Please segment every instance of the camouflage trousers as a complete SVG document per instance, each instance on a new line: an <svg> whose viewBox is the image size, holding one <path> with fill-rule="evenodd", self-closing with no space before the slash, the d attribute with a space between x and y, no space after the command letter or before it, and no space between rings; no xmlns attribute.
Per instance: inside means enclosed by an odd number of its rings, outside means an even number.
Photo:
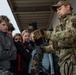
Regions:
<svg viewBox="0 0 76 75"><path fill-rule="evenodd" d="M76 75L76 63L74 66L73 61L68 60L64 62L60 67L60 69L61 75Z"/></svg>

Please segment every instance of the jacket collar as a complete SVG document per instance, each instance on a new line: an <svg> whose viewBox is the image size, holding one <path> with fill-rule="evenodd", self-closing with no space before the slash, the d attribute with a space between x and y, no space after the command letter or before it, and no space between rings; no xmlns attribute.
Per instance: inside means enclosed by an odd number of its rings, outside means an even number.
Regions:
<svg viewBox="0 0 76 75"><path fill-rule="evenodd" d="M7 32L4 32L0 31L0 34L4 36L6 36Z"/></svg>

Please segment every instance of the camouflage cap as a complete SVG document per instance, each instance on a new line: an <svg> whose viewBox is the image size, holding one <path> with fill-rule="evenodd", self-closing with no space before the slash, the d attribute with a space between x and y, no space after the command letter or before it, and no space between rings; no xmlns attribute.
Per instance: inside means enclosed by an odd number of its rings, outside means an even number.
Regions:
<svg viewBox="0 0 76 75"><path fill-rule="evenodd" d="M57 10L56 11L57 7L63 6L61 5L66 5L64 6L68 5L72 6L71 5L69 2L65 1L59 1L57 4L53 5L52 6L52 10L56 12ZM72 10L72 7L71 8Z"/></svg>

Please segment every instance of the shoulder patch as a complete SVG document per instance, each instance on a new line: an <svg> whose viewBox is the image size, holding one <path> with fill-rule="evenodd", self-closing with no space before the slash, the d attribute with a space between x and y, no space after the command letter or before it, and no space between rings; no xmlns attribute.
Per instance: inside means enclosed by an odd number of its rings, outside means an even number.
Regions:
<svg viewBox="0 0 76 75"><path fill-rule="evenodd" d="M75 29L76 27L76 19L74 18L75 19L71 19L72 25Z"/></svg>
<svg viewBox="0 0 76 75"><path fill-rule="evenodd" d="M76 23L76 18L72 18L74 19L71 19L71 22Z"/></svg>

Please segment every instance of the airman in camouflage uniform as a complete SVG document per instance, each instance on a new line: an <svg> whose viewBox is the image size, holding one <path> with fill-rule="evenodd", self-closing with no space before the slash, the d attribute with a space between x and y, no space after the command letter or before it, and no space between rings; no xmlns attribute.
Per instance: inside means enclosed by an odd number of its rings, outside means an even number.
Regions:
<svg viewBox="0 0 76 75"><path fill-rule="evenodd" d="M44 47L46 48L46 51L50 51L48 50L53 51L54 49L58 50L57 49L59 50L60 48L60 56L59 54L60 60L59 61L60 67L61 75L64 75L64 70L63 72L64 68L65 61L66 62L69 64L71 61L73 64L73 74L70 75L76 75L76 57L75 59L76 55L76 15L72 12L72 8L70 3L66 1L61 1L56 4L52 6L52 9L56 12L57 12L60 22L59 24L55 26L53 31L52 32L48 31L45 31L41 32L41 35L39 31L38 33L39 30L38 30L34 32L35 36L35 39L38 39L44 36L47 38L50 38L53 42L53 47L51 44L51 46L47 48L48 47Z"/></svg>

